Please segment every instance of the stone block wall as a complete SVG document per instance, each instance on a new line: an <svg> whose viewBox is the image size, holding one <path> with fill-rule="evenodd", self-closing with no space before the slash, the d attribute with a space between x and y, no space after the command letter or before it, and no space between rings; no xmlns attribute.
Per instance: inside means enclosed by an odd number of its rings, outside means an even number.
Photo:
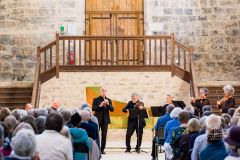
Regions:
<svg viewBox="0 0 240 160"><path fill-rule="evenodd" d="M195 50L194 57L199 82L205 83L212 82L215 84L221 81L239 81L240 77L240 0L144 0L144 12L145 34L167 34L174 33L177 40L188 46L192 46ZM77 33L80 35L84 34L85 27L84 20L84 16L85 0L0 0L0 81L10 82L15 81L33 81L36 53L36 46L44 46L55 39L55 34L61 24L65 25L69 23L74 23L77 27Z"/></svg>
<svg viewBox="0 0 240 160"><path fill-rule="evenodd" d="M60 73L60 78L58 79L54 78L44 83L41 87L40 107L45 106L45 107L50 106L52 100L56 98L60 100L63 107L80 107L82 103L86 103L86 87L97 86L95 87L103 86L107 88L107 95L112 99L124 102L128 102L130 100L132 92L137 92L141 98L147 106L160 105L166 104L165 103L167 93L174 96L176 100L183 100L187 104L189 104L190 97L189 92L189 84L185 82L177 77L171 77L171 73L165 72L99 72L93 72L89 73L85 72L79 72L77 73Z"/></svg>
<svg viewBox="0 0 240 160"><path fill-rule="evenodd" d="M194 56L196 72L198 75L198 79L201 83L214 81L214 83L218 83L217 81L240 81L240 5L240 0L164 0L147 0L145 3L145 30L147 34L155 34L153 33L167 34L174 33L177 40L188 46L191 46L195 49Z"/></svg>

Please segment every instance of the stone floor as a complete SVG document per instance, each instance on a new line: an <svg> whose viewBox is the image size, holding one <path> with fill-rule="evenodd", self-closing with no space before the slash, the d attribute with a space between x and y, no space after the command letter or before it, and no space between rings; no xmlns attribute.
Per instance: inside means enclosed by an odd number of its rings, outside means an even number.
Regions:
<svg viewBox="0 0 240 160"><path fill-rule="evenodd" d="M140 153L140 154L132 152L133 153L125 153L125 141L126 129L109 129L108 132L107 144L106 149L106 155L103 155L103 156L101 160L151 160L151 154L152 136L153 134L151 129L144 129L142 145L142 149L148 153ZM135 148L136 142L136 133L134 133L131 141L132 148ZM164 160L164 154L159 154L159 160Z"/></svg>

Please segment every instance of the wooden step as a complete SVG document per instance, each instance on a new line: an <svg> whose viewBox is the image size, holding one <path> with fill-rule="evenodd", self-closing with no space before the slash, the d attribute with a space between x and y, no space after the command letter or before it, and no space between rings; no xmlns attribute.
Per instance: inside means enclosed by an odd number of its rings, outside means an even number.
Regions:
<svg viewBox="0 0 240 160"><path fill-rule="evenodd" d="M32 92L32 88L30 87L1 87L0 90L0 107L7 107L12 110L16 108L24 108L24 107L26 103L30 103L31 101Z"/></svg>

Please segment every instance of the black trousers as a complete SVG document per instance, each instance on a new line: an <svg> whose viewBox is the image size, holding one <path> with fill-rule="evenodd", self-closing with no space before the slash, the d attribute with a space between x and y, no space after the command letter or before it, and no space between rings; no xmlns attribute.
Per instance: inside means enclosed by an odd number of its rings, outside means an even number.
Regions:
<svg viewBox="0 0 240 160"><path fill-rule="evenodd" d="M108 124L102 123L104 124L99 124L99 132L101 129L101 146L100 144L101 148L101 151L104 151L106 145L106 141L108 128Z"/></svg>
<svg viewBox="0 0 240 160"><path fill-rule="evenodd" d="M137 138L137 142L136 149L140 149L142 141L143 129L143 127L141 126L139 126L139 134L138 131L138 125L136 121L129 121L128 124L126 136L126 145L127 149L129 149L130 151L131 147L131 137L136 129Z"/></svg>

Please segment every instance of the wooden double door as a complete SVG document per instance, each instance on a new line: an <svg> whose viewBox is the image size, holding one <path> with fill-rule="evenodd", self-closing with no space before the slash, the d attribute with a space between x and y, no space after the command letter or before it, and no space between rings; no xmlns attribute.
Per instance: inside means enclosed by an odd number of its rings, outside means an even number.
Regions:
<svg viewBox="0 0 240 160"><path fill-rule="evenodd" d="M97 36L105 37L105 39L101 40L97 38L90 40L86 43L86 52L85 63L88 64L127 64L131 64L139 62L143 63L143 55L141 50L143 43L137 40L124 40L124 37L135 36L139 36L144 35L144 23L143 4L143 0L86 0L85 18L86 16L85 24L86 36ZM114 37L118 37L119 39L114 39ZM122 37L121 40L119 37ZM106 37L110 37L109 39Z"/></svg>

